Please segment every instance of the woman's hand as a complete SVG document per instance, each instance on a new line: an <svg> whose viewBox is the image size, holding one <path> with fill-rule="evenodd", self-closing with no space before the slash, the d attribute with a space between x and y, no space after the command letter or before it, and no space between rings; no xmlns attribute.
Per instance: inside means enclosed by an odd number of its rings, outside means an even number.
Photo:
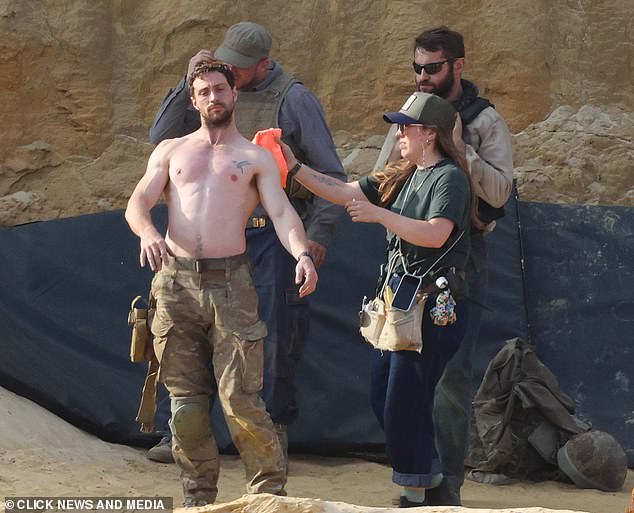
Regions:
<svg viewBox="0 0 634 513"><path fill-rule="evenodd" d="M377 223L382 224L382 223L386 209L375 205L366 200L358 201L354 199L345 203L345 207L353 222Z"/></svg>
<svg viewBox="0 0 634 513"><path fill-rule="evenodd" d="M276 137L276 141L279 145L283 153L284 158L286 162L288 169L292 169L298 162L292 151L290 147L279 138Z"/></svg>

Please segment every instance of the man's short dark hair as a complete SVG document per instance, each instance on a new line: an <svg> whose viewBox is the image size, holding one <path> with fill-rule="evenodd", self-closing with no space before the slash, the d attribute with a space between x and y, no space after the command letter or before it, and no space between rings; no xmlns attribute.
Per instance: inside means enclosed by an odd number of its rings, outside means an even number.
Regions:
<svg viewBox="0 0 634 513"><path fill-rule="evenodd" d="M235 85L235 77L229 65L219 62L208 63L210 62L204 62L197 65L188 80L188 87L190 96L194 97L194 91L193 84L196 78L207 73L214 72L219 72L225 76L230 87L233 89Z"/></svg>
<svg viewBox="0 0 634 513"><path fill-rule="evenodd" d="M445 26L439 26L423 31L415 40L415 48L421 48L429 52L433 52L442 51L446 59L451 59L460 58L465 56L464 39L461 33L452 30Z"/></svg>

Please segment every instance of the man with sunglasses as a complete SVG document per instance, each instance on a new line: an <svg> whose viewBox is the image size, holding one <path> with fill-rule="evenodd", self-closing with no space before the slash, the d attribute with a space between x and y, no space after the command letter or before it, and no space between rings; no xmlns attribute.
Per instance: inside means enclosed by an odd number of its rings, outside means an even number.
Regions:
<svg viewBox="0 0 634 513"><path fill-rule="evenodd" d="M187 91L187 79L198 64L218 60L231 65L238 94L234 115L237 128L244 137L251 139L256 131L271 127L281 127L282 138L300 159L315 169L345 182L347 178L337 154L319 102L315 95L298 80L284 72L280 64L269 58L272 37L263 26L251 22L240 22L229 28L221 45L215 51L201 50L190 60L186 76L170 91L159 109L150 132L150 141L156 144L165 139L183 136L200 128L200 116L193 107ZM308 298L299 298L294 279L294 263L277 238L272 224L259 205L254 211L247 226L247 252L254 270L254 279L259 298L260 316L267 325L268 335L265 340L263 399L274 423L286 455L288 425L294 422L298 414L295 381L295 375L308 331ZM289 180L286 191L291 203L302 219L307 234L310 254L317 268L324 260L336 220L342 212L341 208L311 194L294 180ZM171 461L168 425L163 423L165 438L147 454L149 458L159 461ZM168 403L159 404L157 420L169 418Z"/></svg>
<svg viewBox="0 0 634 513"><path fill-rule="evenodd" d="M472 232L470 257L466 266L470 304L469 322L459 350L449 362L436 389L434 411L436 443L444 477L439 486L426 490L425 505L461 505L460 490L464 480L464 461L467 453L472 391L470 386L472 374L472 363L481 322L482 308L486 303L488 284L487 256L484 234L494 229L496 220L504 215L504 206L512 191L513 173L512 149L510 133L504 120L487 100L478 96L478 89L475 84L462 78L465 65L465 52L463 35L444 26L424 30L415 40L413 66L417 90L441 96L450 102L459 113L453 135L457 147L465 153L473 185L479 201L478 210L480 219L487 224L485 232ZM375 168L384 168L385 162L399 159L398 148L395 144L396 129L392 128L388 134Z"/></svg>

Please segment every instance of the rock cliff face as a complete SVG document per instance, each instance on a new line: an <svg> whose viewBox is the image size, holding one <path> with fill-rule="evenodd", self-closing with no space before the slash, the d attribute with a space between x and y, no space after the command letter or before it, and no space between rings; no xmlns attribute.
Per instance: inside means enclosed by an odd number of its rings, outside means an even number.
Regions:
<svg viewBox="0 0 634 513"><path fill-rule="evenodd" d="M634 206L634 114L616 106L598 107L587 105L576 111L569 107L559 107L544 121L530 125L514 137L515 174L521 199L527 200L560 203L573 202L591 204L610 204L628 206Z"/></svg>
<svg viewBox="0 0 634 513"><path fill-rule="evenodd" d="M215 48L230 25L245 18L266 25L274 36L273 56L319 95L332 129L345 144L339 148L353 170L369 167L384 129L380 113L398 107L413 87L411 66L413 38L425 27L444 22L464 33L467 46L467 78L474 80L508 121L516 137L516 164L522 198L539 200L633 204L631 169L634 158L632 126L634 107L633 67L634 3L591 0L558 2L520 0L483 2L399 2L378 0L295 2L231 0L166 2L161 0L0 0L0 109L4 135L0 143L0 225L5 225L123 207L152 149L146 142L148 129L165 92L184 75L189 58L200 48Z"/></svg>

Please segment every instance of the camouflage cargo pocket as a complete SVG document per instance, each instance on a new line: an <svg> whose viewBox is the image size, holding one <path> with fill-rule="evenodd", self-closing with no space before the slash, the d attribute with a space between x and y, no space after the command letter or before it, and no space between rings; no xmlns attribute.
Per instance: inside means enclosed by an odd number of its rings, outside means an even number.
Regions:
<svg viewBox="0 0 634 513"><path fill-rule="evenodd" d="M170 330L175 326L172 320L162 318L157 315L155 315L152 321L151 328L153 336L153 344L154 350L157 360L161 363Z"/></svg>
<svg viewBox="0 0 634 513"><path fill-rule="evenodd" d="M241 346L243 358L242 359L242 387L245 392L250 393L257 393L263 388L263 347L264 343L261 338L257 340L242 340L238 342Z"/></svg>

